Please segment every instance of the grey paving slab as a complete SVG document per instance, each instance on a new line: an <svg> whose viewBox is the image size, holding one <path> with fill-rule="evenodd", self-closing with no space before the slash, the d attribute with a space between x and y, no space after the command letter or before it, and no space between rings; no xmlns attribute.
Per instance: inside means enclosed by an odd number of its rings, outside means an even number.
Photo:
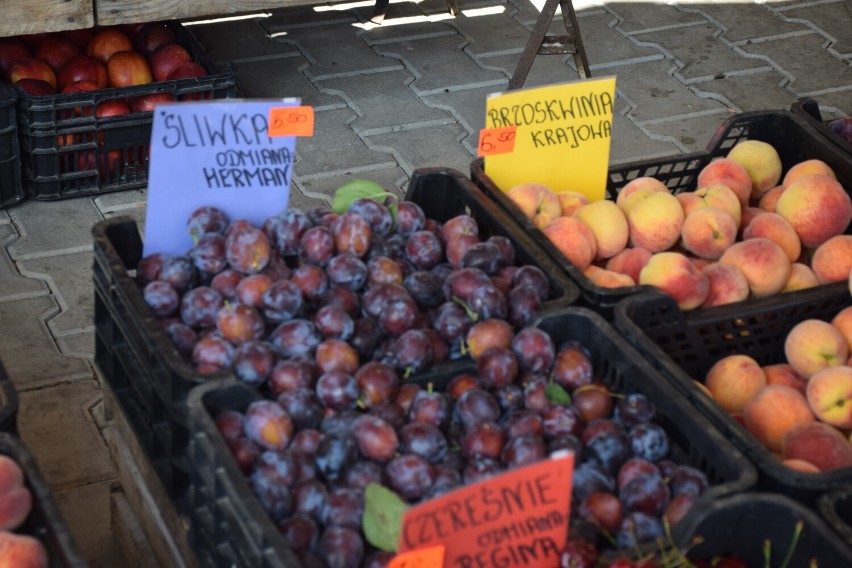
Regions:
<svg viewBox="0 0 852 568"><path fill-rule="evenodd" d="M0 246L0 301L13 301L20 298L49 294L49 290L43 281L25 277L21 275L9 256L5 246ZM12 242L18 238L18 234L10 223L0 224L0 245L4 245Z"/></svg>
<svg viewBox="0 0 852 568"><path fill-rule="evenodd" d="M803 24L785 21L777 16L765 4L745 3L703 2L696 4L692 4L678 7L683 13L696 12L708 17L711 22L720 26L723 31L722 36L730 42L743 42L788 34L807 33L811 31Z"/></svg>
<svg viewBox="0 0 852 568"><path fill-rule="evenodd" d="M789 109L796 98L791 92L783 87L788 82L784 76L774 70L765 72L736 76L725 77L691 85L694 90L705 93L709 96L716 97L722 102L729 101L734 109L740 112L758 110Z"/></svg>
<svg viewBox="0 0 852 568"><path fill-rule="evenodd" d="M494 13L479 14L474 10L464 9L455 19L447 21L472 42L465 47L465 51L475 56L502 53L512 49L522 50L530 38L530 31L511 15L517 11L513 7L511 12L505 10ZM462 4L466 7L468 3L462 0ZM494 6L498 8L505 8L505 6Z"/></svg>
<svg viewBox="0 0 852 568"><path fill-rule="evenodd" d="M108 480L55 492L54 497L62 515L66 522L81 554L91 568L108 568L128 565L119 547L117 538L111 531L110 497L113 480Z"/></svg>
<svg viewBox="0 0 852 568"><path fill-rule="evenodd" d="M496 10L501 10L504 12L515 12L516 10L512 4L506 0L465 0L457 2L462 12L468 12L477 13L481 11ZM419 10L425 14L444 14L448 12L447 0L423 0L417 3Z"/></svg>
<svg viewBox="0 0 852 568"><path fill-rule="evenodd" d="M10 214L21 233L20 239L8 247L12 259L25 258L29 256L54 251L81 249L91 247L91 227L101 219L101 215L90 198L80 198L53 202L24 201L10 210Z"/></svg>
<svg viewBox="0 0 852 568"><path fill-rule="evenodd" d="M457 124L435 126L419 128L420 137L411 132L392 132L364 138L372 148L391 151L398 161L401 168L410 175L415 169L423 167L447 167L466 171L474 156L459 144L461 140L468 137L467 131ZM469 142L475 146L475 141Z"/></svg>
<svg viewBox="0 0 852 568"><path fill-rule="evenodd" d="M91 267L94 254L90 251L34 258L17 262L21 273L36 278L45 278L60 308L60 313L48 320L47 324L51 332L56 336L68 332L90 328L94 321L94 292Z"/></svg>
<svg viewBox="0 0 852 568"><path fill-rule="evenodd" d="M294 174L302 177L321 174L329 171L371 169L394 166L396 162L386 153L370 150L363 141L351 128L350 123L358 116L349 108L343 109L315 112L315 136L298 139L296 149L299 159L294 168Z"/></svg>
<svg viewBox="0 0 852 568"><path fill-rule="evenodd" d="M475 89L437 94L421 98L427 105L446 110L452 113L463 127L476 137L481 129L485 128L485 113L487 97L492 94L505 92L507 83L499 87L482 87Z"/></svg>
<svg viewBox="0 0 852 568"><path fill-rule="evenodd" d="M370 74L356 78L338 78L315 82L317 87L327 92L340 93L344 95L350 106L360 116L350 125L355 132L362 135L404 128L408 125L429 124L440 124L454 121L449 113L427 107L409 87L414 78L410 72L402 70Z"/></svg>
<svg viewBox="0 0 852 568"><path fill-rule="evenodd" d="M696 24L706 24L706 19L699 14L680 12L675 6L662 4L650 4L644 1L606 2L605 9L619 18L618 29L628 34L642 31L658 29L673 29Z"/></svg>
<svg viewBox="0 0 852 568"><path fill-rule="evenodd" d="M310 79L319 79L353 75L371 71L385 71L404 68L399 59L383 57L370 48L358 33L358 30L347 23L307 28L297 28L287 32L287 35L280 38L281 43L293 43L298 45L300 50L308 59L310 63L304 72Z"/></svg>
<svg viewBox="0 0 852 568"><path fill-rule="evenodd" d="M273 34L297 27L317 27L340 22L357 22L357 16L344 6L336 6L331 3L306 6L299 6L272 10L269 17L262 20L260 25Z"/></svg>
<svg viewBox="0 0 852 568"><path fill-rule="evenodd" d="M262 24L265 18L250 19L192 25L189 28L206 48L208 57L215 62L221 62L278 56L288 53L298 54L298 50L289 45L283 45L272 38Z"/></svg>
<svg viewBox="0 0 852 568"><path fill-rule="evenodd" d="M707 80L722 75L735 75L758 70L770 70L771 68L765 60L752 56L745 56L734 47L728 45L717 37L719 30L715 25L690 26L688 33L674 33L661 31L637 34L631 36L639 41L661 46L678 66L676 77L684 82Z"/></svg>
<svg viewBox="0 0 852 568"><path fill-rule="evenodd" d="M90 373L90 368L85 361L61 355L43 320L59 313L59 308L53 296L39 296L41 297L19 299L8 302L0 302L0 322L14 322L14 332L5 331L0 346L0 357L12 381L18 389L32 388L45 383L68 378L74 378Z"/></svg>
<svg viewBox="0 0 852 568"><path fill-rule="evenodd" d="M540 86L570 81L576 81L578 77L575 70L566 62L571 58L565 55L544 55L535 58L523 86L525 88ZM520 53L483 58L479 62L489 67L501 70L509 77L513 75L520 58Z"/></svg>
<svg viewBox="0 0 852 568"><path fill-rule="evenodd" d="M788 9L778 12L781 18L789 18L797 20L803 20L812 24L830 37L832 41L831 48L839 54L852 56L852 11L852 4L847 0L838 0L834 2L812 5L806 4L800 7L793 6Z"/></svg>
<svg viewBox="0 0 852 568"><path fill-rule="evenodd" d="M354 174L341 173L331 177L306 180L296 180L301 191L307 198L324 203L329 202L337 188L353 179L368 179L377 183L386 189L402 196L409 180L409 174L398 167L392 167Z"/></svg>
<svg viewBox="0 0 852 568"><path fill-rule="evenodd" d="M770 41L742 47L744 51L766 56L791 78L790 89L799 95L852 85L852 62L844 63L831 55L822 48L825 39L815 34L806 36Z"/></svg>
<svg viewBox="0 0 852 568"><path fill-rule="evenodd" d="M664 57L658 48L651 46L639 46L635 38L627 37L615 30L613 26L618 20L611 14L601 11L598 11L577 17L581 36L588 60L594 76L596 69L605 72L606 67L623 65L633 61ZM560 19L555 33L566 34L566 29L564 23Z"/></svg>
<svg viewBox="0 0 852 568"><path fill-rule="evenodd" d="M500 84L507 78L503 73L483 68L459 48L468 44L467 39L457 34L450 36L443 36L378 45L374 47L377 52L388 56L400 58L415 76L415 80L411 85L412 90L419 95L427 95L446 90L462 90L466 88Z"/></svg>
<svg viewBox="0 0 852 568"><path fill-rule="evenodd" d="M96 380L92 379L63 384L32 392L19 392L19 424L26 425L20 429L20 435L34 455L45 479L54 491L115 479L116 473L110 459L103 440L92 418L90 407L100 400L101 392Z"/></svg>
<svg viewBox="0 0 852 568"><path fill-rule="evenodd" d="M340 108L346 105L339 96L321 92L301 73L301 69L307 66L309 62L302 56L270 60L263 60L238 63L236 66L237 84L246 97L254 98L277 97L298 97L302 99L302 104L312 106L316 109L331 108Z"/></svg>
<svg viewBox="0 0 852 568"><path fill-rule="evenodd" d="M625 104L621 99L617 99L613 120L609 159L611 164L621 163L643 159L671 155L679 152L680 148L670 140L655 139L648 136L648 132L624 115Z"/></svg>
<svg viewBox="0 0 852 568"><path fill-rule="evenodd" d="M95 344L94 332L89 332L72 335L66 335L56 339L59 350L63 354L88 360L92 360L94 356Z"/></svg>
<svg viewBox="0 0 852 568"><path fill-rule="evenodd" d="M652 136L657 136L670 141L679 148L677 153L704 150L719 126L734 114L725 109L721 109L717 112L669 121L659 121L641 124L642 128Z"/></svg>
<svg viewBox="0 0 852 568"><path fill-rule="evenodd" d="M96 206L102 213L136 207L140 204L145 204L147 199L147 188L142 188L137 190L132 190L108 193L92 198Z"/></svg>
<svg viewBox="0 0 852 568"><path fill-rule="evenodd" d="M311 184L303 181L294 179L291 189L288 207L299 209L303 211L309 210L315 207L326 207L330 206L332 192L337 186L334 187L329 194L321 194L311 193L310 195L306 194L306 190L301 189L305 183Z"/></svg>
<svg viewBox="0 0 852 568"><path fill-rule="evenodd" d="M631 106L630 117L637 121L643 121L662 118L686 116L718 109L722 104L712 100L700 98L687 87L670 75L672 64L666 61L652 61L639 64L621 67L610 70L617 78L617 89Z"/></svg>

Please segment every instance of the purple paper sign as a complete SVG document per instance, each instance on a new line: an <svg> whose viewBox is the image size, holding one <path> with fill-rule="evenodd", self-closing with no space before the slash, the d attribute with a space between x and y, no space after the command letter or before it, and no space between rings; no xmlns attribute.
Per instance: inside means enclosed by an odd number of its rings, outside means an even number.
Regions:
<svg viewBox="0 0 852 568"><path fill-rule="evenodd" d="M187 229L187 219L194 210L202 206L213 206L224 210L232 220L242 218L259 226L269 217L287 208L295 153L295 136L268 137L268 121L271 108L299 106L298 99L280 100L227 100L203 102L187 102L158 105L154 112L150 152L148 191L143 254L162 253L176 255L186 254L194 243Z"/></svg>

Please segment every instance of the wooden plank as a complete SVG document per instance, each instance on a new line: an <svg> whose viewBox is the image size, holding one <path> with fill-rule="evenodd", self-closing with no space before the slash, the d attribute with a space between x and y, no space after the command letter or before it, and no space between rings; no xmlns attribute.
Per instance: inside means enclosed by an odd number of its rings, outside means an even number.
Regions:
<svg viewBox="0 0 852 568"><path fill-rule="evenodd" d="M178 514L167 495L153 467L146 457L111 388L106 383L101 382L105 412L114 419L103 431L118 474L118 479L127 502L135 514L153 552L157 566L171 566L177 568L197 568L197 562L188 542L188 519Z"/></svg>
<svg viewBox="0 0 852 568"><path fill-rule="evenodd" d="M83 28L91 27L95 24L93 0L0 0L0 10L3 16L0 20L0 36L9 36Z"/></svg>
<svg viewBox="0 0 852 568"><path fill-rule="evenodd" d="M205 17L218 17L239 14L243 14L293 6L319 4L325 4L328 0L197 0L185 1L163 0L147 0L143 2L136 0L94 0L98 25L110 25L174 19L183 19Z"/></svg>

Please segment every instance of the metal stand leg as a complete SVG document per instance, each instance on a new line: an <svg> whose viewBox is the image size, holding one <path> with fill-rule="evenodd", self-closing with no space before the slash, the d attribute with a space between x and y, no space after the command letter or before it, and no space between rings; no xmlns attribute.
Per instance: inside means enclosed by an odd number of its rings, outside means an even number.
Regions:
<svg viewBox="0 0 852 568"><path fill-rule="evenodd" d="M534 60L537 55L572 54L579 78L584 79L591 76L588 62L582 41L575 11L571 0L547 0L533 29L509 84L509 90L521 88L525 82ZM547 36L546 33L554 17L557 5L561 7L563 19L568 33L564 36Z"/></svg>

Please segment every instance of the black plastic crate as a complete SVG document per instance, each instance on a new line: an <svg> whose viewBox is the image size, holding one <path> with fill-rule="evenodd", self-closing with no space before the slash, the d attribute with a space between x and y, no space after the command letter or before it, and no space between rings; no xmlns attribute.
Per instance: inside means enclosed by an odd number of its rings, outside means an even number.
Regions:
<svg viewBox="0 0 852 568"><path fill-rule="evenodd" d="M183 361L144 300L141 291L131 275L142 258L142 240L135 222L125 216L99 222L93 229L94 245L93 275L95 287L95 361L128 418L149 458L157 470L168 493L178 502L188 487L190 469L185 453L188 442L186 398L190 390L200 384L215 379L234 378L230 371L202 376ZM459 172L443 169L417 170L412 178L406 199L419 203L430 218L442 221L466 212L477 220L483 238L492 235L503 235L514 241L517 263L538 265L550 279L552 300L545 303L546 308L571 304L579 297L579 291L525 235L511 232L511 224L504 213L486 201L472 183ZM425 375L450 369L471 368L472 361L465 359L439 364Z"/></svg>
<svg viewBox="0 0 852 568"><path fill-rule="evenodd" d="M54 500L49 487L42 477L35 460L21 440L9 433L0 432L0 455L5 455L13 459L22 468L25 478L25 484L32 494L32 510L22 525L12 532L36 537L44 546L47 553L50 568L84 568L86 563L80 553L69 529Z"/></svg>
<svg viewBox="0 0 852 568"><path fill-rule="evenodd" d="M712 159L725 156L735 144L744 139L760 140L774 145L781 159L784 173L796 163L808 159L819 158L832 167L842 185L852 194L852 158L827 140L811 125L802 118L788 111L764 111L742 113L729 118L719 128L704 151L662 158L655 158L611 167L608 173L606 199L614 200L625 185L636 178L650 176L662 182L675 194L696 189L697 175ZM530 234L549 256L554 259L580 288L583 304L609 316L618 300L649 290L648 286L635 286L616 288L608 288L595 285L560 252L549 240L492 181L484 170L485 161L480 158L471 163L471 177L487 196L507 211L520 228Z"/></svg>
<svg viewBox="0 0 852 568"><path fill-rule="evenodd" d="M836 567L852 565L852 549L827 527L825 522L814 512L797 502L778 494L764 493L746 493L712 502L692 518L683 520L694 536L700 536L703 540L689 551L688 557L693 560L709 560L717 556L729 554L738 556L749 566L781 566L792 540L796 524L801 521L803 525L802 531L790 558L789 567L808 567L813 558L819 567ZM763 551L764 541L771 543L771 560L767 565Z"/></svg>
<svg viewBox="0 0 852 568"><path fill-rule="evenodd" d="M96 118L95 113L96 106L104 101L164 93L172 95L175 101L232 98L236 93L236 79L233 69L217 68L207 58L202 46L189 31L175 21L167 24L175 31L178 42L188 50L193 60L206 68L209 74L204 77L165 81L123 88L109 88L88 92L33 96L17 89L17 124L20 147L20 172L27 195L35 200L54 200L145 187L147 182L148 154L153 118L153 112L138 112L112 117Z"/></svg>
<svg viewBox="0 0 852 568"><path fill-rule="evenodd" d="M16 391L1 362L0 363L0 432L17 433L17 422L18 400Z"/></svg>
<svg viewBox="0 0 852 568"><path fill-rule="evenodd" d="M817 101L809 98L802 98L791 105L791 111L795 114L800 117L822 135L838 146L841 150L852 156L852 144L830 130L826 121L824 120Z"/></svg>
<svg viewBox="0 0 852 568"><path fill-rule="evenodd" d="M819 498L818 503L818 511L829 526L833 528L847 544L852 545L852 486L848 486L830 491Z"/></svg>
<svg viewBox="0 0 852 568"><path fill-rule="evenodd" d="M25 197L21 182L21 174L19 160L20 153L17 132L16 109L17 94L15 89L8 84L0 83L0 208L20 202Z"/></svg>
<svg viewBox="0 0 852 568"><path fill-rule="evenodd" d="M842 309L852 304L852 299L844 282L836 285L813 288L753 301L722 306L718 309L681 312L670 297L654 292L626 298L615 308L615 326L661 373L677 390L686 395L692 405L711 420L757 467L759 474L758 488L781 493L812 506L824 491L852 483L852 467L817 473L805 473L788 468L694 384L693 379L703 382L710 367L723 357L734 354L746 354L754 358L761 366L786 362L783 343L791 328L805 319L820 319L828 322Z"/></svg>
<svg viewBox="0 0 852 568"><path fill-rule="evenodd" d="M190 394L189 402L192 437L189 450L193 476L190 521L191 542L199 557L207 555L211 566L271 567L298 566L285 542L252 492L248 483L214 424L214 417L224 410L244 411L250 403L261 398L259 393L242 385L231 382L219 382L199 387ZM586 308L553 309L534 324L549 333L557 346L571 340L581 341L590 351L596 378L604 382L611 391L622 393L643 393L655 402L657 413L655 421L666 429L671 439L673 460L702 469L712 485L685 519L698 515L704 507L722 497L748 490L756 481L756 472L749 462L705 418L696 414L685 399L668 387L656 371L599 315ZM675 543L686 544L691 538L690 522L672 529ZM436 389L442 390L456 376L455 372L428 378Z"/></svg>

